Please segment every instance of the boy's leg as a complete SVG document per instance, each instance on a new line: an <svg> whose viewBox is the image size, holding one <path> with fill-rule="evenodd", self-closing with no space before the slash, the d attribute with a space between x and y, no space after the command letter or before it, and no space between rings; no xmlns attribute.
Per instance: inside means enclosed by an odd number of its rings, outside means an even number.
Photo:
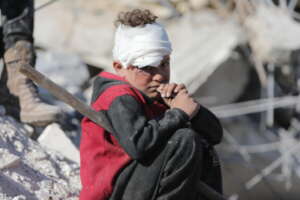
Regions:
<svg viewBox="0 0 300 200"><path fill-rule="evenodd" d="M162 149L158 150L158 152L148 157L153 157L145 161L134 161L120 173L115 183L114 190L110 200L149 200L151 199L166 200L196 199L197 194L196 183L200 178L202 158L203 158L202 146L199 135L190 129L181 129L176 132L172 136Z"/></svg>
<svg viewBox="0 0 300 200"><path fill-rule="evenodd" d="M201 166L203 159L203 155L202 146L199 135L191 129L179 129L173 136L169 141L167 146L169 146L168 149L166 163L163 169L162 174L160 178L159 189L158 193L157 200L168 200L197 199L197 182L200 178L202 170Z"/></svg>

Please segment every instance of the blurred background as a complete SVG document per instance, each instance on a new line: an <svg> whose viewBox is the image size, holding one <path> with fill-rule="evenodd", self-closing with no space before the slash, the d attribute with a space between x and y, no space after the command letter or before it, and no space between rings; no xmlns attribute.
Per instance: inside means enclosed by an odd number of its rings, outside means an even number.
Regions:
<svg viewBox="0 0 300 200"><path fill-rule="evenodd" d="M296 0L108 0L104 1L94 0L35 0L35 44L38 56L36 68L55 82L88 104L91 96L92 80L100 71L112 71L112 48L115 27L113 23L118 13L135 8L149 9L159 17L159 22L166 27L173 45L171 60L172 81L185 84L196 99L202 104L208 107L220 118L224 128L224 140L217 148L221 159L224 182L224 193L231 200L248 200L252 199L277 200L299 200L300 168L300 131L299 114L300 68L300 2ZM56 99L46 90L40 88L41 95L47 102L62 106L67 116L61 124L63 130L78 148L80 140L80 121L82 116L71 108Z"/></svg>
<svg viewBox="0 0 300 200"><path fill-rule="evenodd" d="M37 10L35 16L35 40L38 51L37 69L68 90L88 103L91 93L91 78L102 70L111 71L114 22L118 12L134 8L142 8L149 9L159 16L160 23L166 26L174 49L171 61L172 81L185 83L200 103L209 107L222 121L224 128L224 140L218 149L223 165L224 187L225 194L232 200L239 199L260 199L285 200L299 199L300 162L299 145L300 128L298 111L299 79L300 73L299 68L300 28L298 11L300 4L297 0L136 0L111 0L107 1L87 0L36 0ZM79 138L75 134L73 140L78 143ZM43 96L50 95L41 89Z"/></svg>

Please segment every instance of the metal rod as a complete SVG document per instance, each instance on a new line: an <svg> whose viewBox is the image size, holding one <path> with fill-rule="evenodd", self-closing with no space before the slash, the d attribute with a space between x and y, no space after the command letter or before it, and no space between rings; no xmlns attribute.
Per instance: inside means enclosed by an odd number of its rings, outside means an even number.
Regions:
<svg viewBox="0 0 300 200"><path fill-rule="evenodd" d="M245 102L231 104L213 107L210 108L212 112L218 116L220 118L232 117L242 115L267 111L269 104L272 104L273 109L274 108L285 107L297 105L300 98L300 96L287 96L283 97L278 97L269 99L265 99L253 100Z"/></svg>
<svg viewBox="0 0 300 200"><path fill-rule="evenodd" d="M48 90L57 98L70 106L102 127L110 132L114 132L110 124L106 118L102 114L102 113L91 109L90 107L61 87L30 66L22 66L19 71L42 87Z"/></svg>
<svg viewBox="0 0 300 200"><path fill-rule="evenodd" d="M268 127L272 127L274 124L274 106L273 108L274 103L272 101L274 97L274 90L275 86L274 77L274 67L275 67L273 63L269 63L267 67L268 72L267 81L267 98L270 99L271 99L271 103L269 104L268 105L266 116L266 124Z"/></svg>
<svg viewBox="0 0 300 200"><path fill-rule="evenodd" d="M57 1L60 1L58 0L51 0L35 8L35 12L44 8L48 6Z"/></svg>

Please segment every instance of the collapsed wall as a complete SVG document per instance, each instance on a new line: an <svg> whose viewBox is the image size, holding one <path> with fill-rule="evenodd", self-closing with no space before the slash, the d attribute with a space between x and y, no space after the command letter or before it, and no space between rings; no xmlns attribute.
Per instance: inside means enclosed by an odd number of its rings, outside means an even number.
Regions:
<svg viewBox="0 0 300 200"><path fill-rule="evenodd" d="M0 113L0 200L21 200L26 199L30 200L53 199L51 200L66 199L70 200L74 199L78 199L80 188L79 169L79 165L75 162L68 159L58 153L40 146L40 144L32 140L26 135L27 131L22 124L18 123L12 118Z"/></svg>

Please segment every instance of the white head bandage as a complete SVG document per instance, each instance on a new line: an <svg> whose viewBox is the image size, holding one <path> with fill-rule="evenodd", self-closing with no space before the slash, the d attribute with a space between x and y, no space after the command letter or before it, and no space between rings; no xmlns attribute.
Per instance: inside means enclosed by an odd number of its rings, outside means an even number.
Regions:
<svg viewBox="0 0 300 200"><path fill-rule="evenodd" d="M172 50L170 41L165 30L161 25L157 23L147 24L141 28L141 26L133 27L127 26L122 24L118 26L115 35L115 42L113 50L113 56L115 61L119 61L124 67L128 67L130 65L136 66L140 68L147 66L153 66L158 67L163 59L164 56L171 54Z"/></svg>

